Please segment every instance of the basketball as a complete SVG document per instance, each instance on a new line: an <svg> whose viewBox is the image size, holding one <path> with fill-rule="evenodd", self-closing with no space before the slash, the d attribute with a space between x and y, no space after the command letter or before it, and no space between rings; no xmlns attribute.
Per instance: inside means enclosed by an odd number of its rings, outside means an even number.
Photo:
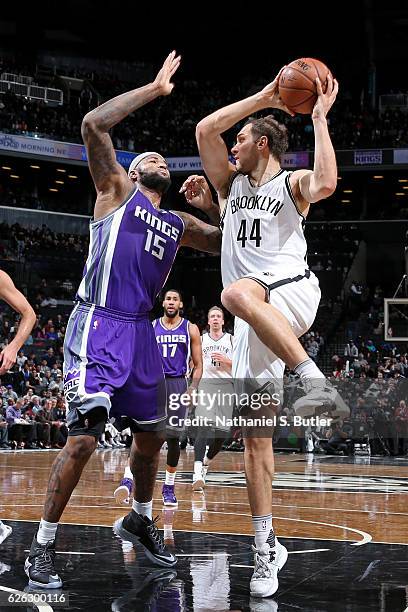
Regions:
<svg viewBox="0 0 408 612"><path fill-rule="evenodd" d="M297 113L304 114L311 114L317 99L317 95L316 78L319 77L322 85L323 93L327 88L327 76L332 73L325 64L318 60L311 58L301 58L292 62L284 68L280 76L278 85L280 97L289 109Z"/></svg>

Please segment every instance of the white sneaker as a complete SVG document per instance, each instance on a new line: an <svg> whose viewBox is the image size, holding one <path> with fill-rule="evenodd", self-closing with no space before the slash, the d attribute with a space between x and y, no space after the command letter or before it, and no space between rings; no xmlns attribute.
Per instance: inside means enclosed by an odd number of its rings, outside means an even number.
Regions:
<svg viewBox="0 0 408 612"><path fill-rule="evenodd" d="M203 490L205 486L205 477L204 466L201 470L201 474L194 473L193 477L193 481L192 485L193 491L203 491Z"/></svg>
<svg viewBox="0 0 408 612"><path fill-rule="evenodd" d="M336 389L325 379L316 379L310 380L306 379L302 381L306 394L294 402L293 407L296 415L304 418L314 416L318 409L318 414L329 413L332 417L347 418L350 414L350 410Z"/></svg>
<svg viewBox="0 0 408 612"><path fill-rule="evenodd" d="M0 521L0 544L12 533L12 529L10 526L6 525Z"/></svg>
<svg viewBox="0 0 408 612"><path fill-rule="evenodd" d="M282 568L286 562L288 557L288 550L275 539L275 547L271 548L267 542L258 549L252 547L255 553L255 568L250 583L250 595L253 597L268 597L273 595L277 590L279 585L278 580L278 573Z"/></svg>

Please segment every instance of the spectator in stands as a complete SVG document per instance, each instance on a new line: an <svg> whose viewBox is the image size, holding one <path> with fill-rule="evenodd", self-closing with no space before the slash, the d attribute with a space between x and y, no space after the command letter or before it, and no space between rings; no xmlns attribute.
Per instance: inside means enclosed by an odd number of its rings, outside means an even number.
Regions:
<svg viewBox="0 0 408 612"><path fill-rule="evenodd" d="M351 341L346 344L344 351L344 356L349 357L357 357L358 355L358 349L356 345L355 346L354 341Z"/></svg>
<svg viewBox="0 0 408 612"><path fill-rule="evenodd" d="M405 400L400 400L399 404L394 413L394 418L396 426L395 436L394 451L398 455L401 451L403 455L408 455L408 408Z"/></svg>
<svg viewBox="0 0 408 612"><path fill-rule="evenodd" d="M17 357L16 362L20 370L22 369L28 358L25 355L23 350L20 350L17 355Z"/></svg>
<svg viewBox="0 0 408 612"><path fill-rule="evenodd" d="M0 411L0 449L7 449L9 448L8 439L8 424L5 415L4 409L1 406Z"/></svg>
<svg viewBox="0 0 408 612"><path fill-rule="evenodd" d="M6 410L6 418L8 425L8 433L9 439L13 444L15 449L20 449L24 448L24 444L23 439L26 439L26 448L32 448L34 442L36 438L36 428L30 420L22 417L23 400L19 400L14 404L13 400L8 400L8 406Z"/></svg>
<svg viewBox="0 0 408 612"><path fill-rule="evenodd" d="M349 419L343 421L333 422L328 430L326 434L327 442L321 441L320 444L327 454L331 454L342 455L349 454L350 450L350 445L345 441L352 437L352 428Z"/></svg>

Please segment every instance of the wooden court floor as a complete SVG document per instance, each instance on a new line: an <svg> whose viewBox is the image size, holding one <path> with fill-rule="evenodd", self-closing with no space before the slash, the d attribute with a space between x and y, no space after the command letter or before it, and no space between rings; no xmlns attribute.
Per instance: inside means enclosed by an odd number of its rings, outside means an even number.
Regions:
<svg viewBox="0 0 408 612"><path fill-rule="evenodd" d="M408 459L350 458L292 454L277 454L276 459L276 472L273 497L273 522L276 533L282 537L345 541L360 545L368 543L408 544L408 496ZM251 516L246 493L242 452L221 452L214 461L208 475L204 494L192 492L191 481L194 456L193 451L182 451L176 482L176 492L179 502L177 510L165 516L161 498L161 491L166 454L162 449L159 474L154 496L154 516L160 515L159 527L171 520L174 531L190 531L231 534L252 534ZM115 519L127 512L126 506L118 506L113 497L113 491L120 481L129 451L123 450L97 450L91 459L62 517L61 523L111 526ZM41 516L49 469L56 455L55 451L17 451L0 453L0 518L13 521L37 521Z"/></svg>

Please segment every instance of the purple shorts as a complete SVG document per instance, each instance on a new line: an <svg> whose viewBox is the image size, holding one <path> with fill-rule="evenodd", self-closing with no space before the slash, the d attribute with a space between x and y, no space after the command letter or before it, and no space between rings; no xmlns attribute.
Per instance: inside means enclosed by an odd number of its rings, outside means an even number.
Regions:
<svg viewBox="0 0 408 612"><path fill-rule="evenodd" d="M131 419L142 428L163 422L166 418L166 391L162 364L153 328L147 314L139 315L129 315L93 305L78 303L72 312L68 323L64 346L64 392L68 405L67 425L71 427L78 419L78 412L84 414L97 406L106 408L108 419L114 418L119 422L123 416Z"/></svg>
<svg viewBox="0 0 408 612"><path fill-rule="evenodd" d="M188 386L187 381L185 377L166 377L167 405L167 415L166 428L169 432L173 430L180 431L184 430L184 421L188 408L183 402L183 396L185 396Z"/></svg>

